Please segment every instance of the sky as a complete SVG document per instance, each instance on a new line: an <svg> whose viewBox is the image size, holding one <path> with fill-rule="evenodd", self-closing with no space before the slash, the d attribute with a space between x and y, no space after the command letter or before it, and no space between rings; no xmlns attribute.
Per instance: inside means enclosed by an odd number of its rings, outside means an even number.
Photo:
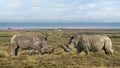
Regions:
<svg viewBox="0 0 120 68"><path fill-rule="evenodd" d="M112 23L116 22L120 23L120 0L0 0L0 22L51 22L81 22L79 23L88 22L105 22L109 23L114 22Z"/></svg>

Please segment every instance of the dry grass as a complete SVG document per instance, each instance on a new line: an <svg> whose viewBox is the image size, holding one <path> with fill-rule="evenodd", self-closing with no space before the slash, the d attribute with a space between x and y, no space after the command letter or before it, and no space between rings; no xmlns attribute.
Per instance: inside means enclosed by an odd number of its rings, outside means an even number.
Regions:
<svg viewBox="0 0 120 68"><path fill-rule="evenodd" d="M33 33L38 32L36 33L44 35L48 37L48 41L54 48L55 46L55 51L54 53L49 55L47 54L41 56L36 52L31 56L28 55L28 54L30 50L20 49L19 50L19 55L15 57L10 55L11 51L10 45L9 41L12 35L20 33L25 33L26 31L11 31L13 32L7 31L4 31L0 32L0 68L120 68L120 33L114 34L109 33L105 34L112 38L113 44L113 49L115 50L115 54L110 56L106 56L104 53L104 51L102 51L95 53L90 53L90 55L86 56L84 52L78 55L76 53L76 49L74 49L70 52L68 53L64 52L61 48L57 47L60 45L65 45L68 41L69 38L71 34L74 34L78 32L72 31L71 33L67 32L69 33L62 31L64 32L52 31L34 31L27 31L28 34L29 33ZM104 32L100 34L103 34L107 31L101 31Z"/></svg>

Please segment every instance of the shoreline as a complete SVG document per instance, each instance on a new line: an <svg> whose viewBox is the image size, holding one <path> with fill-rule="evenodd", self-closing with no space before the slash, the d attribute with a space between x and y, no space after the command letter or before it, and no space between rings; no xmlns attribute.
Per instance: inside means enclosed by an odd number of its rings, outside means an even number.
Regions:
<svg viewBox="0 0 120 68"><path fill-rule="evenodd" d="M120 29L120 27L0 27L0 30L14 30L18 29L19 30L32 29Z"/></svg>

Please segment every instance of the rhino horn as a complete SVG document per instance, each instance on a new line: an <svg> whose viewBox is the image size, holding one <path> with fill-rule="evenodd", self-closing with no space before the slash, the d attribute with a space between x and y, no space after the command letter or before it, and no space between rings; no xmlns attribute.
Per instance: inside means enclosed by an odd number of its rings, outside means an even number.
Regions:
<svg viewBox="0 0 120 68"><path fill-rule="evenodd" d="M69 50L63 46L62 45L60 46L65 52L69 52Z"/></svg>

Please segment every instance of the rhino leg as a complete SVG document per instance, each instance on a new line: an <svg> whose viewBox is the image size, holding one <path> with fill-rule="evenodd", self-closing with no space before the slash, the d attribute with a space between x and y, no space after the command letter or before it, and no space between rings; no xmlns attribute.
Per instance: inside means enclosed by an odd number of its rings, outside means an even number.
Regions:
<svg viewBox="0 0 120 68"><path fill-rule="evenodd" d="M110 53L113 54L114 50L112 49L110 49Z"/></svg>
<svg viewBox="0 0 120 68"><path fill-rule="evenodd" d="M104 48L103 50L104 50L106 55L110 55L113 54L113 49L109 50Z"/></svg>
<svg viewBox="0 0 120 68"><path fill-rule="evenodd" d="M18 52L19 46L16 45L11 48L13 49L12 54L15 56L17 56Z"/></svg>
<svg viewBox="0 0 120 68"><path fill-rule="evenodd" d="M114 50L113 52L113 49L106 49L104 46L103 50L104 50L106 55L110 55L113 54Z"/></svg>
<svg viewBox="0 0 120 68"><path fill-rule="evenodd" d="M103 49L104 50L106 55L110 55L113 54L114 50L113 52L112 46L112 42L109 38L105 38L105 43Z"/></svg>
<svg viewBox="0 0 120 68"><path fill-rule="evenodd" d="M107 50L110 56L111 55L112 55L114 51L112 50L114 49L109 49Z"/></svg>
<svg viewBox="0 0 120 68"><path fill-rule="evenodd" d="M108 50L104 50L106 55L110 55L109 51Z"/></svg>
<svg viewBox="0 0 120 68"><path fill-rule="evenodd" d="M85 50L84 48L84 52L86 53L87 56L89 53L89 51L87 47Z"/></svg>
<svg viewBox="0 0 120 68"><path fill-rule="evenodd" d="M77 54L79 54L84 50L81 49L77 49Z"/></svg>
<svg viewBox="0 0 120 68"><path fill-rule="evenodd" d="M79 45L77 45L77 54L80 54L83 50L83 48Z"/></svg>
<svg viewBox="0 0 120 68"><path fill-rule="evenodd" d="M77 54L79 54L84 50L82 48L78 47L77 48Z"/></svg>
<svg viewBox="0 0 120 68"><path fill-rule="evenodd" d="M111 47L103 47L103 51L104 50L106 55L112 55L114 51L113 50Z"/></svg>

